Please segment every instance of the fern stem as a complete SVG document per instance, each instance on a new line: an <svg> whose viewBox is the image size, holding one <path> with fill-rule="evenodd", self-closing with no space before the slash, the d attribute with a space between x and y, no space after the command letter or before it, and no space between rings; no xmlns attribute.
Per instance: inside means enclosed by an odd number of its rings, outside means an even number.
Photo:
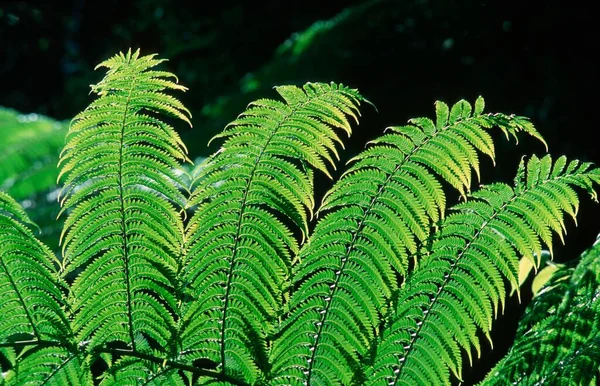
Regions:
<svg viewBox="0 0 600 386"><path fill-rule="evenodd" d="M258 167L265 152L278 131L288 118L296 112L300 108L304 107L309 102L307 101L292 109L288 114L284 116L272 132L257 156L251 172L248 179L247 186L244 192L240 209L240 214L236 230L231 261L228 272L226 290L223 308L223 314L221 330L221 337L220 348L222 371L225 372L225 341L226 319L231 287L231 283L235 266L238 247L247 201L248 195Z"/></svg>
<svg viewBox="0 0 600 386"><path fill-rule="evenodd" d="M56 366L53 370L47 377L41 385L42 386L46 385L55 376L53 375L59 374L61 370L65 368L69 363L70 362L78 356L76 353L70 352L70 356L65 360L60 362L59 366Z"/></svg>
<svg viewBox="0 0 600 386"><path fill-rule="evenodd" d="M60 342L49 341L39 340L27 340L25 341L20 341L0 343L0 348L6 347L17 348L32 346L47 347L68 347L64 343Z"/></svg>
<svg viewBox="0 0 600 386"><path fill-rule="evenodd" d="M428 318L431 313L431 310L445 287L450 280L460 260L469 249L472 244L479 236L490 222L508 205L517 199L520 196L515 196L504 204L488 219L483 223L481 227L470 241L465 246L461 253L457 257L452 265L443 282L439 288L434 298L427 309L427 312L423 311L424 315L423 319L412 337L405 354L402 358L407 358L412 351L418 338L420 338L420 333ZM408 361L409 360L401 360L393 384L391 382L390 385L396 385L402 373L402 370Z"/></svg>
<svg viewBox="0 0 600 386"><path fill-rule="evenodd" d="M221 326L221 340L220 344L221 366L221 370L225 375L225 341L226 319L231 288L231 283L235 266L238 247L244 215L247 203L248 193L252 184L256 171L264 153L264 149L266 149L277 132L278 128L281 127L281 123L273 131L258 155L248 179L247 186L244 192L240 209L240 213L235 236L231 260L227 277L227 282L225 296L225 300L223 306L223 316Z"/></svg>
<svg viewBox="0 0 600 386"><path fill-rule="evenodd" d="M117 176L117 183L119 191L119 196L121 211L121 229L123 237L123 252L124 270L126 286L127 308L128 317L129 333L133 350L136 349L133 324L131 290L130 285L130 278L128 252L127 232L126 228L123 179L123 155L125 128L131 96L135 86L136 79L135 75L131 81L129 90L123 113L123 119L121 125L119 152L119 168Z"/></svg>

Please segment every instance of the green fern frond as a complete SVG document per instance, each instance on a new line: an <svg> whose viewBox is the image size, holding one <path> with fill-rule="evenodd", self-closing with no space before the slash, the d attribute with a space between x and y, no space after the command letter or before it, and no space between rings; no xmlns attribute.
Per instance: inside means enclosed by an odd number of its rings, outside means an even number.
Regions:
<svg viewBox="0 0 600 386"><path fill-rule="evenodd" d="M299 249L287 222L293 224L305 235L308 230L308 221L314 207L312 167L329 175L328 166L335 166L336 144L341 142L335 129L351 133L350 117L357 119L359 103L364 100L355 90L336 84L307 83L302 89L294 86L276 87L277 92L284 98L285 103L267 99L255 101L217 137L227 138L220 151L206 160L200 172L198 185L189 203L198 207L186 230L186 253L182 281L196 301L185 305L182 328L182 355L190 361L201 357L218 363L218 370L252 383L259 377L258 363L266 363L265 335L271 332L281 312L282 294L288 278L292 255Z"/></svg>
<svg viewBox="0 0 600 386"><path fill-rule="evenodd" d="M417 245L428 238L430 226L444 215L446 200L439 178L449 182L464 195L471 185L471 170L479 171L478 150L494 158L494 145L487 128L497 126L507 134L514 135L523 130L535 136L537 132L524 118L497 114L483 114L483 98L478 98L474 110L467 101L460 101L450 108L443 102L436 102L436 122L426 118L415 118L406 126L388 128L391 132L371 142L373 146L352 159L353 164L325 196L320 211L329 212L318 224L313 234L299 254L301 262L294 270L295 290L289 304L289 314L275 340L271 354L275 383L334 384L347 384L374 337L391 295L397 288L397 275L406 276L410 256L417 252Z"/></svg>
<svg viewBox="0 0 600 386"><path fill-rule="evenodd" d="M600 183L600 171L589 163L569 162L562 156L553 165L549 156L539 159L534 156L527 163L521 162L514 188L499 183L484 187L472 194L467 202L454 207L453 214L446 218L427 256L417 270L409 276L394 302L395 308L377 345L373 365L368 374L369 384L449 384L450 372L461 379L461 348L466 351L470 360L472 346L479 352L480 348L477 332L482 331L488 339L492 321L500 304L504 306L505 289L503 278L517 288L519 255L528 257L537 267L542 243L551 243L550 230L562 231L563 212L577 214L578 200L572 188L579 187L586 190L596 199L593 185Z"/></svg>
<svg viewBox="0 0 600 386"><path fill-rule="evenodd" d="M83 355L75 353L60 347L28 347L23 352L24 358L19 359L12 369L5 374L0 375L0 380L3 375L7 385L46 385L89 386L94 385L89 366Z"/></svg>
<svg viewBox="0 0 600 386"><path fill-rule="evenodd" d="M594 247L584 253L574 269L564 266L556 272L528 307L519 324L516 341L510 351L489 373L481 385L503 385L508 384L531 385L568 385L572 384L591 385L599 377L600 351L600 244L596 243Z"/></svg>
<svg viewBox="0 0 600 386"><path fill-rule="evenodd" d="M77 382L67 382L67 380L82 380L86 372L79 367L79 358L73 364L69 364L76 355L59 346L69 346L72 335L64 310L63 293L66 284L58 278L56 269L58 262L54 254L45 246L35 238L27 226L34 225L19 205L9 196L0 191L0 355L11 364L10 370L0 377L10 384L20 385L29 384L41 384L45 381L52 381L56 384L86 384Z"/></svg>
<svg viewBox="0 0 600 386"><path fill-rule="evenodd" d="M33 224L20 206L7 194L0 192L0 259L0 313L0 344L12 341L33 339L39 341L53 340L62 341L71 335L66 318L62 309L63 304L62 300L65 283L59 279L55 267L59 264L53 253L33 236L32 232L25 226Z"/></svg>
<svg viewBox="0 0 600 386"><path fill-rule="evenodd" d="M63 274L77 274L71 286L70 298L74 330L78 339L91 349L103 343L120 341L135 351L137 345L151 338L167 353L172 348L170 342L174 329L173 311L176 307L176 275L184 225L179 214L185 201L178 178L179 160L188 160L182 142L171 126L160 119L161 114L189 122L189 113L180 102L165 91L186 89L170 80L175 75L152 69L163 61L153 55L143 56L130 50L126 55L122 53L98 65L109 69L102 81L92 87L92 91L100 96L72 121L59 163L62 167L59 178L64 178L64 186L61 192L63 211L69 210L62 237L64 259Z"/></svg>

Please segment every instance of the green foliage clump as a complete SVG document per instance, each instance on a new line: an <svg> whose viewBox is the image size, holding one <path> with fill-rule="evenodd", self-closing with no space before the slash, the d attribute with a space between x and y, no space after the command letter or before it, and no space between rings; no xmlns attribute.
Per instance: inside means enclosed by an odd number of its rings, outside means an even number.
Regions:
<svg viewBox="0 0 600 386"><path fill-rule="evenodd" d="M31 211L32 220L39 225L42 232L40 237L51 249L56 250L61 224L55 220L60 208L57 202L56 197L58 190L57 181L58 171L56 167L56 160L64 144L64 138L68 128L68 123L58 121L36 114L21 114L13 110L0 107L0 142L1 146L0 159L0 190L8 193L25 207Z"/></svg>
<svg viewBox="0 0 600 386"><path fill-rule="evenodd" d="M552 275L528 307L519 324L517 338L509 352L490 372L483 384L490 385L521 384L547 384L566 385L573 384L592 385L596 383L599 376L600 350L600 243L596 242L594 246L584 253L579 260L573 262L552 267Z"/></svg>
<svg viewBox="0 0 600 386"><path fill-rule="evenodd" d="M1 383L9 385L40 384L83 384L344 385L449 384L452 378L462 379L462 352L472 361L472 350L480 351L480 332L489 339L493 319L506 298L506 283L518 291L519 256L539 267L543 247L551 248L553 233L565 234L564 212L575 219L579 203L575 188L586 191L596 200L594 185L600 183L600 169L589 163L533 156L520 163L513 185L497 183L471 190L473 172L479 177L479 155L496 156L490 130L499 129L509 138L525 134L544 140L527 118L484 111L484 100L478 97L474 105L462 100L452 106L437 101L435 120L417 117L404 126L391 127L351 161L343 176L328 191L318 209L314 196L314 171L330 176L344 144L339 133L352 134L352 121L358 122L360 105L367 101L356 91L340 84L308 83L304 87L282 86L275 88L283 100L258 99L215 137L225 140L218 151L189 172L180 163L190 162L185 146L171 125L177 119L190 124L190 113L169 91L184 91L173 74L155 69L163 60L129 51L100 63L109 72L92 90L99 97L72 120L60 158L61 213L66 219L61 237L62 255L59 260L29 231L30 219L12 197L0 194L0 351ZM446 185L460 194L464 201L447 209Z"/></svg>

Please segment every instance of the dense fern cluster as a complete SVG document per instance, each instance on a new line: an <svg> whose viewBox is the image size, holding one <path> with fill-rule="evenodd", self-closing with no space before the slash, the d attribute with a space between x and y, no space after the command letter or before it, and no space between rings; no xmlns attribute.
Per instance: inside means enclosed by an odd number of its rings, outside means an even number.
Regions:
<svg viewBox="0 0 600 386"><path fill-rule="evenodd" d="M552 233L564 234L563 212L575 218L579 202L574 188L584 189L596 200L594 185L600 182L600 170L588 163L534 156L521 163L513 186L497 183L471 191L473 171L479 179L479 153L495 158L491 129L499 129L509 138L524 133L544 141L526 117L484 113L484 101L436 104L436 119L416 118L404 126L390 128L357 156L317 207L313 193L314 171L329 175L339 159L340 133L350 135L364 99L357 91L338 84L309 83L302 88L287 85L275 88L283 100L260 99L254 102L216 137L225 139L219 151L202 162L191 178L180 163L189 162L184 145L170 124L174 118L190 123L190 112L167 91L185 90L170 73L154 69L162 60L129 52L100 63L109 73L92 89L99 97L72 121L60 159L62 216L67 216L61 238L62 256L58 260L32 233L28 216L10 196L0 193L0 367L0 384L121 385L205 384L266 385L414 385L449 384L452 378L461 378L462 352L472 361L472 350L480 351L480 333L487 337L499 308L503 310L507 284L518 291L518 258L524 256L538 267L544 245L551 249ZM575 366L580 374L598 371L598 359L593 350L581 350L577 360L558 363L561 373ZM544 370L532 369L494 372L512 381L530 370L532 383ZM463 202L447 209L445 182L463 197ZM572 328L583 341L595 329Z"/></svg>

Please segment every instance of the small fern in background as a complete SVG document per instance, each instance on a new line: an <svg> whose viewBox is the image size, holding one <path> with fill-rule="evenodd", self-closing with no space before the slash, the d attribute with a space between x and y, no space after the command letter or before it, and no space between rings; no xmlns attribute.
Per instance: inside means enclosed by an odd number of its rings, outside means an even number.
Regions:
<svg viewBox="0 0 600 386"><path fill-rule="evenodd" d="M503 310L507 284L518 291L519 257L523 256L538 268L544 247L552 250L552 233L565 234L564 212L575 219L579 202L574 187L597 197L593 186L600 182L600 170L588 163L532 156L521 163L512 186L496 183L471 191L473 173L479 178L479 155L496 156L490 130L501 130L508 138L528 134L546 143L526 117L484 112L484 99L478 98L473 106L464 100L450 106L437 101L435 119L413 118L408 125L391 128L350 161L350 165L317 207L313 191L314 172L330 175L338 163L343 134L350 135L365 99L355 90L339 84L308 83L304 87L280 86L275 89L284 100L259 99L215 137L225 139L220 150L196 166L181 166L190 162L183 143L170 124L178 119L190 124L190 113L169 91L184 91L173 74L155 69L163 60L129 51L100 63L109 73L91 89L99 97L72 120L60 158L61 216L66 218L61 238L62 255L59 260L32 234L30 219L11 196L0 193L0 384L112 385L215 384L254 385L411 385L450 384L451 379L461 379L462 353L480 352L480 334L488 338L497 311ZM595 328L568 327L568 336L594 340ZM457 191L464 201L448 209L445 184ZM527 367L528 376L531 384L543 370ZM576 294L590 298L598 281ZM590 353L584 362L597 369L599 360ZM509 375L510 358L496 372ZM520 329L524 334L538 320Z"/></svg>

